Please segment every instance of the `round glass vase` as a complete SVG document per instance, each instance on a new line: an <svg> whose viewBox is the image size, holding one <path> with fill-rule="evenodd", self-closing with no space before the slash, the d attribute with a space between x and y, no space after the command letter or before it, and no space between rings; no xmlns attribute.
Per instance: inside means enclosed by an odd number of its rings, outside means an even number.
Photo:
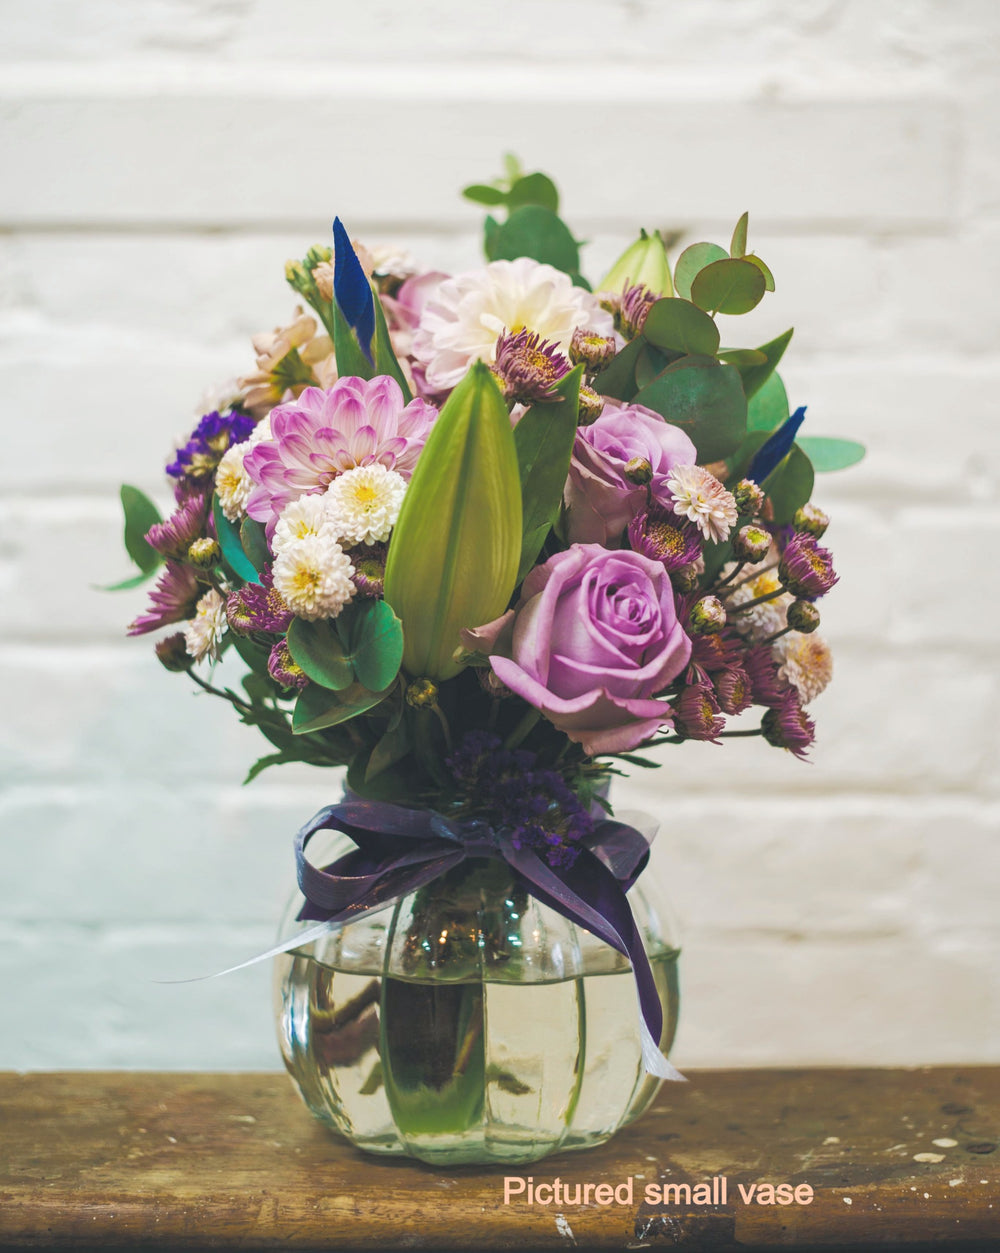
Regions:
<svg viewBox="0 0 1000 1253"><path fill-rule="evenodd" d="M307 1107L321 1122L367 1152L410 1156L435 1165L532 1162L556 1151L585 1149L602 1143L648 1108L661 1083L642 1067L636 988L628 959L524 892L501 861L475 859L378 911L278 957L274 968L277 1027L284 1062ZM652 966L663 1009L662 1051L670 1050L678 1014L677 943L663 916L651 906L637 883L628 896ZM327 864L354 846L340 835L332 837L317 864ZM297 894L288 908L283 935L291 936L302 900Z"/></svg>

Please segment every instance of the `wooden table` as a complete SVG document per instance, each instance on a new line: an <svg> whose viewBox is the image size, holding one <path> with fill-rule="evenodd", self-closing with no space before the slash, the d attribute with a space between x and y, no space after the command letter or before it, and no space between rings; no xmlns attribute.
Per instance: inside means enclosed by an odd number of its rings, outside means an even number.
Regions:
<svg viewBox="0 0 1000 1253"><path fill-rule="evenodd" d="M538 1249L746 1249L1000 1248L1000 1068L692 1072L688 1085L667 1085L652 1112L601 1149L551 1157L530 1167L436 1170L415 1163L363 1156L313 1123L284 1076L122 1073L0 1074L0 1247L7 1249ZM632 1204L528 1205L523 1194L504 1203L504 1176L532 1176L535 1183L604 1183L633 1192ZM643 1199L646 1186L697 1185L725 1176L726 1204L687 1204L682 1186L657 1205ZM815 1194L811 1203L758 1204L765 1182Z"/></svg>

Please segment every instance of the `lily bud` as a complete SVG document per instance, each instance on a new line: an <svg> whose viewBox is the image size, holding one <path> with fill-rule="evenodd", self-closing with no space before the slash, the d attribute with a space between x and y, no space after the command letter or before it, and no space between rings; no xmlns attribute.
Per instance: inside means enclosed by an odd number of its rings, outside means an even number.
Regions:
<svg viewBox="0 0 1000 1253"><path fill-rule="evenodd" d="M410 674L439 682L457 674L462 666L453 657L460 643L460 630L493 621L505 612L516 582L522 544L522 507L518 461L508 409L491 370L477 361L452 393L439 414L417 464L389 545L383 595L404 625L403 668Z"/></svg>
<svg viewBox="0 0 1000 1253"><path fill-rule="evenodd" d="M673 288L665 246L658 232L649 235L643 230L640 234L640 238L624 251L598 286L599 291L621 294L628 286L644 286L658 296L672 296Z"/></svg>

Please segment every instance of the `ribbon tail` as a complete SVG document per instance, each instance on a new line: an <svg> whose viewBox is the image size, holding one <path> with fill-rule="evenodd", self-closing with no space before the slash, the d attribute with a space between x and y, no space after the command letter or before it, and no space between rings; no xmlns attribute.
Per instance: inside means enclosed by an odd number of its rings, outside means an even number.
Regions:
<svg viewBox="0 0 1000 1253"><path fill-rule="evenodd" d="M155 980L151 981L160 984L184 984L209 980L241 970L303 946L335 929L338 924L332 921L325 921L296 934L296 935L264 952L228 968L205 975L182 979Z"/></svg>

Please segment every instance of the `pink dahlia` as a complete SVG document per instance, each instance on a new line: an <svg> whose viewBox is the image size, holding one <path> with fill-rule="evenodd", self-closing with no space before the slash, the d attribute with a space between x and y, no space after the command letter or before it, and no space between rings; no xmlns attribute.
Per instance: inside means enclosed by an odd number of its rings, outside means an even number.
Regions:
<svg viewBox="0 0 1000 1253"><path fill-rule="evenodd" d="M296 400L278 406L270 412L272 438L256 445L244 457L244 467L254 486L246 506L249 516L266 524L276 518L287 505L304 495L323 492L335 477L358 466L380 464L409 479L437 413L431 405L418 398L406 405L396 380L383 376L369 380L346 376L328 389L306 388Z"/></svg>

